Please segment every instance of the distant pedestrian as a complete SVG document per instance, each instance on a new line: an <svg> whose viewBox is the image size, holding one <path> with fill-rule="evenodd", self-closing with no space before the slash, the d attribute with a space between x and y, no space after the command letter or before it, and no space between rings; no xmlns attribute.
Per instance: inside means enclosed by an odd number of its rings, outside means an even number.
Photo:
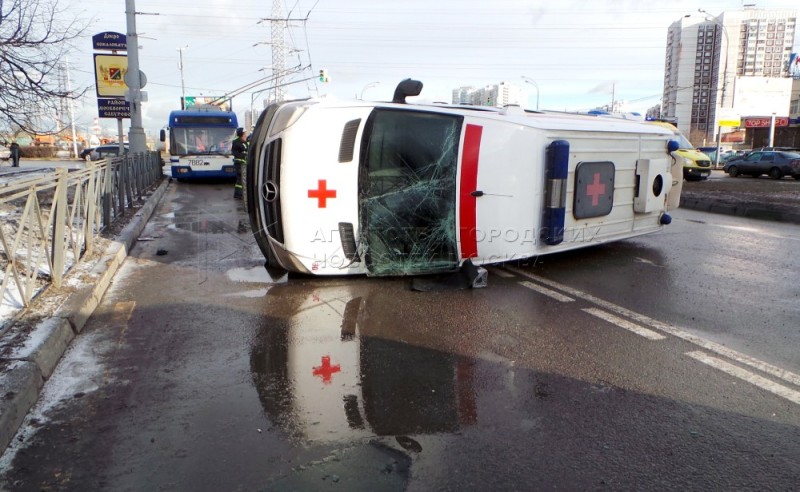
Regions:
<svg viewBox="0 0 800 492"><path fill-rule="evenodd" d="M20 145L15 141L10 144L9 148L11 155L12 163L12 167L19 167L20 157Z"/></svg>
<svg viewBox="0 0 800 492"><path fill-rule="evenodd" d="M236 137L232 143L232 150L234 165L236 173L236 181L234 191L234 199L243 199L243 187L244 183L243 176L246 163L248 148L248 143L245 130L242 128L237 128L236 133Z"/></svg>

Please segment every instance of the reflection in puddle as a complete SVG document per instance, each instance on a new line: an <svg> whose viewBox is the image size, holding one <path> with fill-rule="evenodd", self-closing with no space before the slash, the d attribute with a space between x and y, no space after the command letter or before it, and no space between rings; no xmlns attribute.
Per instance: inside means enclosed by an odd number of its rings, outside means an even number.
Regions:
<svg viewBox="0 0 800 492"><path fill-rule="evenodd" d="M477 421L474 388L474 361L457 356L378 336L372 328L396 322L382 309L370 309L370 296L350 298L344 288L333 288L322 293L316 289L294 309L287 328L266 328L251 355L251 368L261 401L271 421L296 438L323 442L343 441L376 436L398 436L398 443L406 449L421 450L418 443L406 435L454 432Z"/></svg>
<svg viewBox="0 0 800 492"><path fill-rule="evenodd" d="M255 266L257 267L243 268L235 268L228 271L227 276L231 281L238 282L261 283L266 283L270 284L279 283L284 283L288 282L288 274L285 272L281 272L280 276L274 277L262 266Z"/></svg>
<svg viewBox="0 0 800 492"><path fill-rule="evenodd" d="M268 292L270 288L261 289L249 290L241 292L238 292L230 294L227 294L223 297L233 297L256 298L260 298L265 296Z"/></svg>

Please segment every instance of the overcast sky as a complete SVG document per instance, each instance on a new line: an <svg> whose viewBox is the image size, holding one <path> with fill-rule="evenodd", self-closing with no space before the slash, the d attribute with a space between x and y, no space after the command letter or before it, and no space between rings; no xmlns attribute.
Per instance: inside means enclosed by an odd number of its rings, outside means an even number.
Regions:
<svg viewBox="0 0 800 492"><path fill-rule="evenodd" d="M698 15L699 7L713 14L742 8L744 2L733 0L684 1L602 0L498 0L494 2L471 0L406 0L402 2L377 0L284 0L284 15L294 19L286 31L286 67L304 67L289 80L315 77L325 67L332 81L325 84L312 80L287 86L287 96L294 98L323 95L349 99L364 94L365 99L390 100L397 82L409 77L423 81L422 101L451 101L451 89L462 86L480 87L505 81L525 85L522 75L533 79L538 87L540 109L586 110L610 103L613 98L626 101L628 111L642 111L660 103L663 84L665 45L668 25L687 14ZM182 89L178 47L183 49L183 78L186 96L227 94L271 73L270 22L258 22L272 15L272 2L265 0L136 0L137 30L140 36L140 69L146 74L149 102L144 104L144 129L151 135L165 125L169 111L178 108ZM125 0L59 0L70 6L70 12L90 24L70 61L72 86L93 86L85 100L76 105L76 124L86 129L97 115L91 35L107 31L126 33ZM233 107L242 120L251 103L260 105L262 96L251 91L235 97ZM798 9L798 0L771 0L756 2L759 8ZM529 108L535 107L536 89L529 83ZM116 129L116 120L100 120L103 127Z"/></svg>

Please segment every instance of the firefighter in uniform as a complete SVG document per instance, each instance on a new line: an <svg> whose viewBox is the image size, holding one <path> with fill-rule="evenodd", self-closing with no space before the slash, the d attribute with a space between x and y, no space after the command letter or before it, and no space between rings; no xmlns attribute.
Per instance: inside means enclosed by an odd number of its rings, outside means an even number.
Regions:
<svg viewBox="0 0 800 492"><path fill-rule="evenodd" d="M233 140L232 145L232 151L235 169L236 171L236 181L234 191L234 198L239 199L243 199L243 175L247 157L248 145L245 132L243 128L237 128L236 133L236 139Z"/></svg>

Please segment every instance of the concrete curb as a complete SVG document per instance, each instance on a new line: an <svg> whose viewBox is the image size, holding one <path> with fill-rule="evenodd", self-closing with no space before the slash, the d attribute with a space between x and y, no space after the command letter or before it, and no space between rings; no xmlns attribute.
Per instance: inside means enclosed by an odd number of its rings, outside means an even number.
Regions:
<svg viewBox="0 0 800 492"><path fill-rule="evenodd" d="M780 210L767 204L757 204L744 202L734 203L718 200L710 200L706 198L698 198L681 195L680 208L683 208L707 212L729 215L762 220L769 220L788 223L800 224L800 211Z"/></svg>
<svg viewBox="0 0 800 492"><path fill-rule="evenodd" d="M146 225L169 186L170 179L164 179L141 208L95 263L89 274L94 280L85 282L60 305L52 316L39 324L26 338L20 347L1 359L10 362L0 376L0 450L4 450L12 440L27 414L36 402L46 379L51 375L72 340L81 332L87 321L99 304L115 275Z"/></svg>

